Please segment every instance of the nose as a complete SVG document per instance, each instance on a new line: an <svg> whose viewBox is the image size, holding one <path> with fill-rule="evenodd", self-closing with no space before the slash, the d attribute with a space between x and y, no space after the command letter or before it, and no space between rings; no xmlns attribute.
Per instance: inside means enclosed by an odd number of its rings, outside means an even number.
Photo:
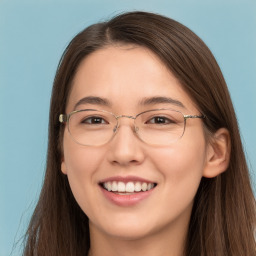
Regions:
<svg viewBox="0 0 256 256"><path fill-rule="evenodd" d="M117 164L123 166L134 165L138 165L142 163L144 161L145 157L145 153L143 149L143 142L139 140L134 131L133 125L130 124L134 121L130 120L126 120L128 121L122 121L122 125L121 123L118 128L114 137L109 144L108 156L108 160L113 164Z"/></svg>

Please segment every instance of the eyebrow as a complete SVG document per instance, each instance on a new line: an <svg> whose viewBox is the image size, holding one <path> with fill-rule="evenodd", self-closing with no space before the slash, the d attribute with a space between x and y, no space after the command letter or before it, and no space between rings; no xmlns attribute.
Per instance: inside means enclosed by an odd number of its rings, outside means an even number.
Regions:
<svg viewBox="0 0 256 256"><path fill-rule="evenodd" d="M183 108L185 108L184 104L181 102L175 99L169 97L157 96L155 97L151 97L142 99L139 103L139 105L144 105L142 106L148 105L161 104L165 103L170 104Z"/></svg>
<svg viewBox="0 0 256 256"><path fill-rule="evenodd" d="M145 98L139 101L139 105L144 106L158 104L171 104L180 107L185 108L185 107L182 102L179 101L175 99L168 97L158 96L153 97ZM75 111L79 105L88 104L98 105L107 107L111 107L112 105L108 99L95 96L88 96L81 99L75 104L74 109Z"/></svg>
<svg viewBox="0 0 256 256"><path fill-rule="evenodd" d="M93 96L87 96L89 97L85 97L81 99L75 104L74 109L75 110L79 105L88 104L98 105L110 107L111 105L110 101L104 98Z"/></svg>

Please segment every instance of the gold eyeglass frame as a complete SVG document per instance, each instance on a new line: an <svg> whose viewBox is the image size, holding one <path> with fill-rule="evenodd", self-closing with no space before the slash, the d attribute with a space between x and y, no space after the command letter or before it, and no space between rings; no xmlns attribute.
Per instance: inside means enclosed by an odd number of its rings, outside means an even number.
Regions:
<svg viewBox="0 0 256 256"><path fill-rule="evenodd" d="M167 110L171 110L177 112L178 112L183 115L184 121L184 127L182 135L176 140L178 140L182 138L185 132L186 124L186 120L192 118L192 119L196 118L200 118L202 119L206 118L206 116L202 114L203 115L184 115L181 111L175 110L171 108L162 108L158 109L153 109L144 111L134 116L125 115L121 115L117 116L113 113L105 110L89 109L75 110L68 114L60 114L59 117L59 122L63 124L68 124L68 130L73 140L78 144L86 146L95 146L93 145L88 145L80 143L74 139L70 131L69 126L69 121L71 116L76 113L87 111L95 111L102 112L110 114L115 117L116 121L116 125L114 127L113 131L113 135L107 142L102 144L103 145L104 145L111 141L114 136L119 128L119 124L118 120L121 118L129 118L134 120L135 121L138 116L145 113L155 111ZM152 144L146 142L141 138L137 132L138 130L134 122L134 130L138 138L142 141L147 144L152 145Z"/></svg>

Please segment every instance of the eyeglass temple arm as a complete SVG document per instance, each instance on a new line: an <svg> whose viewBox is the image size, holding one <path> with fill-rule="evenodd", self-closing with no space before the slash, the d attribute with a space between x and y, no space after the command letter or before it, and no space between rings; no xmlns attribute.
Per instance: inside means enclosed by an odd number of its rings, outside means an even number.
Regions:
<svg viewBox="0 0 256 256"><path fill-rule="evenodd" d="M68 119L67 115L65 114L60 114L59 117L59 122L62 123L66 123Z"/></svg>

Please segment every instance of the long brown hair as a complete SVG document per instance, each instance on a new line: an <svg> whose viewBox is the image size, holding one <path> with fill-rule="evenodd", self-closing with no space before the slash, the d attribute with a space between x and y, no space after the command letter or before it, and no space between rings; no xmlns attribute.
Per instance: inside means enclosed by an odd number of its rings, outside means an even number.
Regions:
<svg viewBox="0 0 256 256"><path fill-rule="evenodd" d="M155 14L143 12L131 12L119 15L108 21L92 25L81 32L70 42L63 55L59 64L53 86L50 113L47 165L44 182L38 203L31 220L26 236L24 256L74 256L87 255L90 245L88 219L76 202L73 196L66 176L61 171L63 129L58 120L59 113L64 113L75 73L82 60L91 53L108 45L119 44L135 44L148 48L157 55L180 82L184 89L207 117L204 121L205 128L211 135L223 126L229 130L232 144L230 163L227 171L214 178L202 178L194 203L183 256L222 256L255 255L256 249L254 234L256 222L255 201L250 183L248 170L239 133L236 117L225 81L217 62L208 48L201 39L185 26L169 18Z"/></svg>

